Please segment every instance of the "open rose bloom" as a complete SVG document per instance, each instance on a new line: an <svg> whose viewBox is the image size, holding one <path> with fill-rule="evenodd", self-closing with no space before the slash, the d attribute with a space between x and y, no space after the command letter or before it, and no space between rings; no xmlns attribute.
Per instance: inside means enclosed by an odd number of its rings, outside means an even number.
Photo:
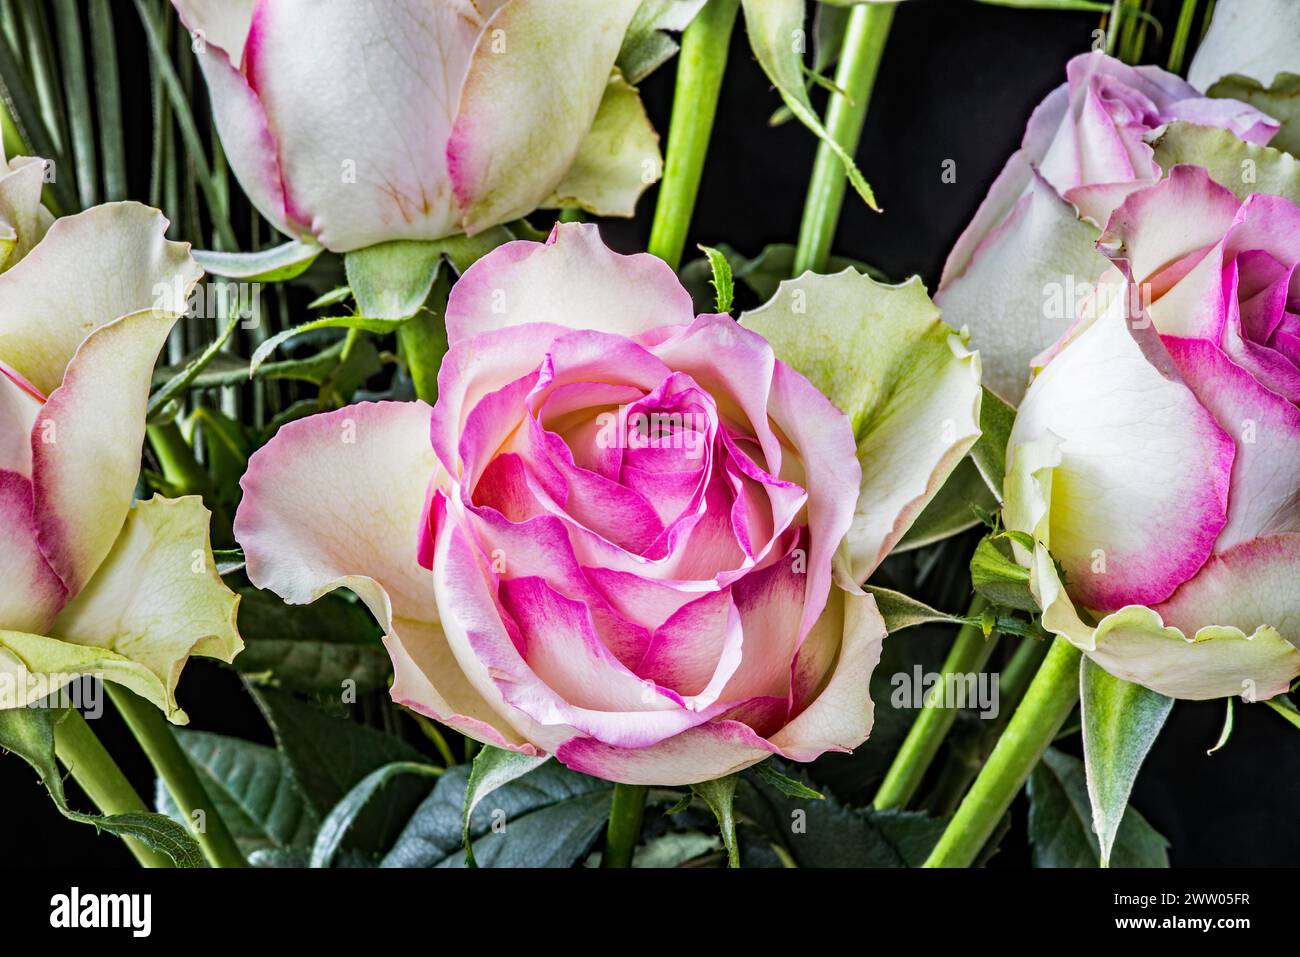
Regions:
<svg viewBox="0 0 1300 957"><path fill-rule="evenodd" d="M609 252L592 226L559 225L547 243L509 242L474 264L453 289L445 317L450 347L441 368L438 403L365 403L287 425L250 463L236 525L252 581L300 604L341 586L354 590L381 621L395 668L394 699L489 744L529 754L550 753L572 768L619 782L681 784L716 778L777 754L803 761L864 742L873 721L868 683L886 631L872 599L857 587L907 528L978 435L978 362L943 325L917 282L886 288L851 272L787 282L771 303L736 322L726 315L694 315L690 297L661 259Z"/></svg>
<svg viewBox="0 0 1300 957"><path fill-rule="evenodd" d="M391 0L369 4L302 0L172 0L189 31L208 86L217 129L235 175L258 210L282 231L342 253L389 240L432 240L513 220L541 206L583 206L604 215L630 215L637 196L660 175L661 164L656 135L644 115L636 90L612 70L640 0Z"/></svg>
<svg viewBox="0 0 1300 957"><path fill-rule="evenodd" d="M19 157L0 172L0 394L0 615L0 708L20 707L43 697L82 674L96 675L124 685L160 707L175 723L186 720L173 695L181 670L192 653L229 661L242 647L233 624L237 599L218 578L208 542L208 512L197 498L133 503L154 363L200 272L185 244L165 241L166 220L156 211L134 203L111 203L52 222L40 205L43 162Z"/></svg>
<svg viewBox="0 0 1300 957"><path fill-rule="evenodd" d="M1067 81L1049 94L1031 116L1020 148L1008 161L973 218L948 255L936 300L953 328L969 327L972 343L984 356L985 385L1015 405L1024 394L1034 357L1058 339L1069 326L1074 311L1048 308L1052 289L1067 297L1076 286L1094 282L1107 264L1094 247L1100 229L1128 194L1158 181L1162 173L1146 137L1159 126L1179 120L1226 130L1249 143L1265 144L1278 129L1278 124L1255 108L1232 99L1209 99L1180 78L1155 66L1131 67L1100 52L1076 55L1067 65Z"/></svg>
<svg viewBox="0 0 1300 957"><path fill-rule="evenodd" d="M1067 637L1110 673L1174 697L1198 699L1237 695L1260 700L1284 691L1300 672L1300 387L1300 207L1283 198L1258 194L1241 201L1196 166L1175 166L1165 181L1130 196L1114 213L1101 240L1131 291L1092 322L1080 322L1029 387L1011 435L1006 496L1006 524L1036 537L1031 569L1046 628Z"/></svg>

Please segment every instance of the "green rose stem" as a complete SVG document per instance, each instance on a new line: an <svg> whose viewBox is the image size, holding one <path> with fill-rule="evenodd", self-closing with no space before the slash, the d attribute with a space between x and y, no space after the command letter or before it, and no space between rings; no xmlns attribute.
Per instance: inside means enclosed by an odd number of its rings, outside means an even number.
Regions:
<svg viewBox="0 0 1300 957"><path fill-rule="evenodd" d="M926 802L926 807L935 817L947 817L951 815L990 753L1011 715L1021 699L1050 646L1049 642L1029 639L1023 639L999 676L999 713L977 735L972 747L950 757Z"/></svg>
<svg viewBox="0 0 1300 957"><path fill-rule="evenodd" d="M826 113L825 126L830 136L850 154L856 152L879 64L894 15L893 4L859 4L850 11L834 82L841 92L831 92ZM818 145L809 185L794 260L793 274L797 276L806 271L820 272L825 271L847 184L843 164L826 143Z"/></svg>
<svg viewBox="0 0 1300 957"><path fill-rule="evenodd" d="M636 844L639 838L648 788L642 785L616 784L612 798L606 847L600 863L602 867L625 868L630 866Z"/></svg>
<svg viewBox="0 0 1300 957"><path fill-rule="evenodd" d="M873 806L880 810L902 808L912 799L955 719L957 710L944 700L948 675L976 672L986 664L996 643L996 635L986 637L979 625L967 624L961 628L941 669L942 679L931 689L887 773L873 801ZM970 617L978 617L987 603L981 596L976 596L970 607Z"/></svg>
<svg viewBox="0 0 1300 957"><path fill-rule="evenodd" d="M698 192L713 125L733 28L739 8L739 0L709 0L683 33L667 142L664 174L660 185L647 250L677 269L680 264ZM648 788L639 785L615 784L601 867L629 867L639 837Z"/></svg>
<svg viewBox="0 0 1300 957"><path fill-rule="evenodd" d="M55 755L103 815L136 812L144 812L148 809L80 713L74 709L70 710L55 726ZM131 838L124 838L124 843L142 867L167 868L174 866L170 858Z"/></svg>
<svg viewBox="0 0 1300 957"><path fill-rule="evenodd" d="M151 424L146 428L149 440L164 479L171 484L179 495L198 494L207 496L210 492L210 479L206 471L199 465L192 449L186 440L178 424L174 421Z"/></svg>
<svg viewBox="0 0 1300 957"><path fill-rule="evenodd" d="M203 787L188 757L181 748L162 715L155 707L124 688L106 683L109 696L141 746L181 812L212 867L231 868L244 867L248 864L215 806ZM201 811L201 827L196 827L195 811Z"/></svg>
<svg viewBox="0 0 1300 957"><path fill-rule="evenodd" d="M739 0L709 0L682 35L673 105L669 126L664 173L659 190L647 249L676 268L680 263L697 195L713 125L733 27L739 6Z"/></svg>
<svg viewBox="0 0 1300 957"><path fill-rule="evenodd" d="M983 768L925 863L924 867L967 867L971 865L1028 777L1032 769L1067 719L1079 697L1079 672L1081 653L1064 638L1057 637L1038 672Z"/></svg>

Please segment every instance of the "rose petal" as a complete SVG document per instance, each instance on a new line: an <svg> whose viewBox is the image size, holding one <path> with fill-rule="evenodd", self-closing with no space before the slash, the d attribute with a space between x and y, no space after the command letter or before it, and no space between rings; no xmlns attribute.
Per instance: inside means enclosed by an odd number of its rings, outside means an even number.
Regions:
<svg viewBox="0 0 1300 957"><path fill-rule="evenodd" d="M1228 521L1220 533L1215 546L1217 553L1265 534L1300 531L1300 413L1300 409L1263 386L1209 341L1168 337L1163 341L1183 378L1203 405L1213 413L1223 430L1235 439L1236 448L1229 499Z"/></svg>
<svg viewBox="0 0 1300 957"><path fill-rule="evenodd" d="M919 279L890 287L848 270L833 276L808 275L784 283L766 306L742 316L742 322L766 335L783 363L799 373L778 372L775 384L796 383L801 373L812 381L794 389L803 400L778 413L784 391L773 386L773 418L800 449L810 471L809 494L831 502L856 501L847 535L853 579L863 581L897 542L978 436L980 364L940 320ZM856 448L852 454L860 464L859 488L849 491L855 467L844 460L849 452L838 433L842 426L825 413L818 389L848 415ZM813 548L829 544L833 551L841 533L834 524L817 527L811 503L809 518ZM814 423L826 424L821 443L799 436Z"/></svg>
<svg viewBox="0 0 1300 957"><path fill-rule="evenodd" d="M25 477L30 477L32 460L31 445L31 431L43 402L32 393L13 380L0 367L0 469L11 471Z"/></svg>
<svg viewBox="0 0 1300 957"><path fill-rule="evenodd" d="M934 298L946 322L955 329L969 328L972 345L981 352L985 385L1008 402L1017 405L1029 381L1031 360L1064 333L1075 315L1068 307L1071 292L1095 281L1107 264L1094 247L1097 232L1091 224L1079 220L1075 210L1031 167L1027 173L1003 173L1024 177L1024 190L1001 224L984 235L963 272L949 275ZM1028 165L1028 160L1018 153L1011 161ZM1052 297L1059 294L1064 301L1058 310Z"/></svg>
<svg viewBox="0 0 1300 957"><path fill-rule="evenodd" d="M91 332L123 316L150 309L177 317L185 310L186 299L202 273L183 244L165 240L167 220L156 210L130 202L106 204L56 221L39 245L17 264L0 275L0 361L16 371L45 396L56 390L72 357Z"/></svg>
<svg viewBox="0 0 1300 957"><path fill-rule="evenodd" d="M225 154L246 195L259 212L285 234L298 237L310 232L310 217L299 208L291 208L284 181L278 146L262 102L241 69L256 0L172 0L182 22L195 38L196 55L208 87L213 118Z"/></svg>
<svg viewBox="0 0 1300 957"><path fill-rule="evenodd" d="M650 254L620 255L603 244L596 226L589 224L557 224L545 244L519 240L502 245L473 264L453 288L447 307L446 324L450 344L497 329L539 323L576 329L589 329L633 337L661 326L690 324L694 314L691 298L668 265Z"/></svg>
<svg viewBox="0 0 1300 957"><path fill-rule="evenodd" d="M67 598L67 589L41 553L37 542L30 481L16 472L0 469L0 565L5 571L5 587L0 593L0 628L22 632L44 633Z"/></svg>
<svg viewBox="0 0 1300 957"><path fill-rule="evenodd" d="M796 717L769 739L789 759L802 762L810 761L828 751L851 751L867 739L873 723L874 707L868 692L871 676L881 656L886 629L872 596L835 588L823 616L800 651L800 657L815 655L822 644L838 650L838 657L825 656L834 664L818 694Z"/></svg>
<svg viewBox="0 0 1300 957"><path fill-rule="evenodd" d="M1300 646L1300 594L1294 586L1300 571L1300 534L1291 533L1264 536L1235 545L1212 557L1194 578L1179 588L1170 599L1156 608L1167 624L1191 634L1208 625L1231 627L1248 635L1268 625L1293 645ZM1294 664L1300 657L1287 656ZM1285 683L1273 689L1285 689Z"/></svg>
<svg viewBox="0 0 1300 957"><path fill-rule="evenodd" d="M1225 523L1234 444L1181 381L1152 329L1132 330L1121 316L1100 317L1055 357L1032 384L1020 408L1009 442L1010 449L1051 434L1060 437L1061 464L1054 471L1048 546L1067 571L1071 595L1088 608L1103 610L1162 601L1201 567Z"/></svg>
<svg viewBox="0 0 1300 957"><path fill-rule="evenodd" d="M554 192L578 156L581 143L594 122L624 36L640 0L606 0L598 5L580 0L553 0L545 4L511 0L495 12L472 52L445 156L467 233L528 214Z"/></svg>
<svg viewBox="0 0 1300 957"><path fill-rule="evenodd" d="M191 654L230 662L244 648L235 624L239 598L225 586L216 569L209 541L210 514L197 496L172 500L156 497L133 506L114 547L85 588L60 612L51 629L52 636L73 644L110 650L143 667L158 678L159 687L145 695L174 723L183 724L187 719L175 701L175 687Z"/></svg>
<svg viewBox="0 0 1300 957"><path fill-rule="evenodd" d="M452 194L446 152L463 79L485 21L471 3L417 3L401 0L366 6L279 0L256 5L244 52L244 72L266 112L266 123L277 144L290 218L305 222L321 244L339 253L394 239L434 240L459 231L460 211ZM267 149L259 142L261 161L253 182L268 171ZM254 127L257 117L249 102L244 123ZM258 129L240 131L245 142L253 142ZM516 41L524 47L526 34L519 33Z"/></svg>
<svg viewBox="0 0 1300 957"><path fill-rule="evenodd" d="M177 317L175 313L146 311L123 317L92 332L76 353L57 387L40 411L32 433L34 507L41 549L72 594L78 592L108 555L128 516L138 479L150 385L155 362ZM41 255L38 248L23 264Z"/></svg>
<svg viewBox="0 0 1300 957"><path fill-rule="evenodd" d="M588 737L575 737L563 743L556 751L556 759L573 770L620 783L668 786L681 786L721 778L755 764L776 753L778 749L741 721L727 720L705 724L650 746L636 749L615 747Z"/></svg>

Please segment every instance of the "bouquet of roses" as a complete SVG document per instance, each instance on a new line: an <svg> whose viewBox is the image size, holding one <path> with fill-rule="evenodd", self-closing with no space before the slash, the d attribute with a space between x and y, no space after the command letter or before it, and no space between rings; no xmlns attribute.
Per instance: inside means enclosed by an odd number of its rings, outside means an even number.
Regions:
<svg viewBox="0 0 1300 957"><path fill-rule="evenodd" d="M18 789L35 773L61 815L120 838L143 866L973 866L997 851L1012 802L1029 783L1029 843L1038 866L1167 865L1167 842L1128 802L1143 763L1177 700L1224 700L1227 746L1236 699L1300 726L1289 692L1300 673L1300 269L1300 4L1279 0L1174 1L1163 24L1150 2L1023 2L1013 6L1066 9L1089 29L951 250L936 288L830 254L842 208L867 217L884 204L856 165L867 108L902 91L873 85L892 27L924 3L776 0L244 0L54 2L5 9L0 40L4 130L0 194L0 748ZM797 242L747 258L720 241L683 264L722 87L738 48L752 53L773 90L774 123L798 121L817 149ZM662 146L637 87L660 68L677 74ZM250 698L265 723L247 735L220 733L222 711ZM656 182L648 241L601 223L633 216ZM158 782L146 790L117 763L137 743ZM138 82L153 109L151 140L124 90ZM103 690L131 736L99 733ZM148 56L150 73L128 78L118 47Z"/></svg>

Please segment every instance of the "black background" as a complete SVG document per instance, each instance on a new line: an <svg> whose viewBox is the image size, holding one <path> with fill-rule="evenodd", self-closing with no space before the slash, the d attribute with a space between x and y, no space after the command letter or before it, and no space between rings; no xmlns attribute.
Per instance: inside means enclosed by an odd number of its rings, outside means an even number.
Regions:
<svg viewBox="0 0 1300 957"><path fill-rule="evenodd" d="M895 18L856 159L885 211L873 214L849 190L834 251L878 266L896 280L917 272L933 291L945 254L1018 141L1034 104L1063 79L1066 60L1089 49L1099 18L1093 14L1011 10L950 0L903 3ZM1178 703L1134 790L1133 803L1170 842L1174 866L1291 865L1300 854L1300 749L1296 731L1263 706L1237 705L1235 731L1227 748L1207 757L1223 723L1223 703ZM738 30L732 49L689 245L726 243L751 256L769 242L794 242L815 146L813 136L793 121L774 129L766 122L779 103ZM116 839L61 819L26 764L8 755L0 759L0 831L6 839L0 865L115 866L133 863ZM178 693L195 727L271 743L265 725L233 673L208 661L191 661ZM129 3L116 5L124 81L133 197L145 198L150 120L145 49ZM154 793L148 764L111 709L93 726L143 794ZM666 132L675 72L672 61L641 85L655 128ZM604 226L609 243L629 251L644 246L654 199L653 189L643 198L637 219ZM1015 827L991 866L1026 866L1023 796L1015 808ZM1177 4L1158 1L1154 11L1172 30ZM1150 40L1148 62L1163 62L1163 45ZM941 181L942 163L956 162L956 182ZM68 786L75 805L88 807L72 782Z"/></svg>

